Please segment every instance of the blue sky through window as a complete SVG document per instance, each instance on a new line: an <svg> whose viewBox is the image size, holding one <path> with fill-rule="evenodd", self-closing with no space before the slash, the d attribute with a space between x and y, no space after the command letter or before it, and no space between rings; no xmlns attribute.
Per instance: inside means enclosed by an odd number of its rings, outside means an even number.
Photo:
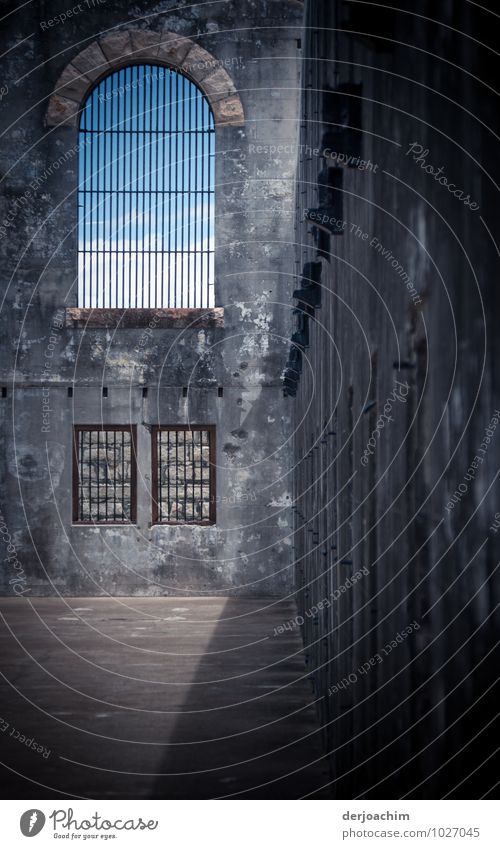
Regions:
<svg viewBox="0 0 500 849"><path fill-rule="evenodd" d="M79 188L79 231L78 306L99 308L210 307L214 305L214 185L215 137L213 116L207 99L190 80L174 70L158 66L144 65L124 68L106 77L91 93L82 112L80 127Z"/></svg>

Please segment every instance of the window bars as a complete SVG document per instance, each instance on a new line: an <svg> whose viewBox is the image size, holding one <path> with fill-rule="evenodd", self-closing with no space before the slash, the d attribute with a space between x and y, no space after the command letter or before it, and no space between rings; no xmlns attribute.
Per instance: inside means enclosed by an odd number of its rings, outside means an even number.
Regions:
<svg viewBox="0 0 500 849"><path fill-rule="evenodd" d="M158 426L153 428L152 439L153 495L153 522L172 524L215 524L215 426Z"/></svg>
<svg viewBox="0 0 500 849"><path fill-rule="evenodd" d="M104 524L109 523L136 523L136 426L105 426L74 426L73 464L73 522L78 523Z"/></svg>
<svg viewBox="0 0 500 849"><path fill-rule="evenodd" d="M79 146L78 306L86 308L155 308L214 307L214 197L215 131L213 115L206 97L188 78L174 70L154 65L135 65L118 70L101 81L89 96L81 114Z"/></svg>

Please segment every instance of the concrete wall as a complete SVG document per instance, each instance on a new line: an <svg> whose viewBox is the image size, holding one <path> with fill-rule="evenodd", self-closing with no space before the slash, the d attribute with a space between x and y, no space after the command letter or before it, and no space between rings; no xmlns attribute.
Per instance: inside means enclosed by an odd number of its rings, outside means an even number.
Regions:
<svg viewBox="0 0 500 849"><path fill-rule="evenodd" d="M298 106L298 64L297 31L302 15L300 3L252 2L195 5L169 2L128 4L103 0L61 22L56 16L68 10L66 2L35 3L3 21L5 48L2 75L9 89L0 103L4 135L0 144L0 166L3 192L0 217L7 230L1 242L2 330L5 346L1 379L8 396L0 401L3 421L2 512L12 548L1 572L2 593L148 595L234 593L258 596L282 595L290 589L290 481L285 477L289 467L290 410L282 396L280 378L284 354L293 263L288 245L293 221L293 178ZM76 304L76 240L77 128L45 126L48 102L63 69L85 46L116 27L120 32L130 27L161 33L164 29L193 39L223 64L239 92L245 115L245 126L218 126L216 144L216 304L224 309L224 326L180 330L65 326L65 309ZM125 527L74 527L71 520L71 440L73 424L100 423L138 425L139 472L137 525ZM217 425L217 523L210 527L151 527L150 460L150 425L185 423ZM249 152L249 144L261 136L289 143L278 162L267 153ZM30 191L30 183L39 178L37 190Z"/></svg>
<svg viewBox="0 0 500 849"><path fill-rule="evenodd" d="M498 287L493 270L497 255L498 118L492 93L491 16L464 3L406 5L409 14L359 7L359 17L352 17L355 4L307 3L304 53L325 61L305 60L301 145L297 192L297 269L319 257L311 223L303 221L305 210L318 208L317 178L324 165L339 166L341 183L327 217L336 218L341 232L322 244L322 306L315 314L296 398L287 399L295 414L295 549L298 598L308 662L331 765L333 785L338 798L440 797L477 798L491 787L484 761L489 755L487 728L494 715L494 613L499 594L498 475L500 452L498 361ZM345 141L352 167L320 157L323 132L337 130L322 93L347 83L363 86L349 101L361 98L362 160L354 143ZM452 193L416 160L425 149L425 161L456 186ZM366 35L347 35L348 26ZM358 128L358 117L346 122Z"/></svg>

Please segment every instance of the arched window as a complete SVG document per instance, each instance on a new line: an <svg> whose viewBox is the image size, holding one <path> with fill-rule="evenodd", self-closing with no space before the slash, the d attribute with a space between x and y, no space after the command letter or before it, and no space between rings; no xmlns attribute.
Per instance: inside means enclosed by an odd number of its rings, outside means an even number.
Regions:
<svg viewBox="0 0 500 849"><path fill-rule="evenodd" d="M102 80L87 98L81 114L79 141L79 221L78 306L86 308L206 308L214 306L214 185L215 131L212 111L206 98L193 82L176 70L152 65L135 65L118 70Z"/></svg>

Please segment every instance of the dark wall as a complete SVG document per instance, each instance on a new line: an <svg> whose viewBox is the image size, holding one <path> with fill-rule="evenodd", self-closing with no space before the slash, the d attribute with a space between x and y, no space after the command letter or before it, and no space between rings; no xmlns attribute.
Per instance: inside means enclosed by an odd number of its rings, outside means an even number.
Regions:
<svg viewBox="0 0 500 849"><path fill-rule="evenodd" d="M295 565L299 608L309 665L337 797L479 797L490 789L486 763L494 713L494 613L499 593L498 481L500 440L498 301L497 254L498 117L492 74L495 16L466 2L418 3L390 11L363 4L307 3L304 34L302 126L296 199L297 286L307 263L320 262L322 305L309 316L310 337L297 389L291 381L288 401L295 414Z"/></svg>

